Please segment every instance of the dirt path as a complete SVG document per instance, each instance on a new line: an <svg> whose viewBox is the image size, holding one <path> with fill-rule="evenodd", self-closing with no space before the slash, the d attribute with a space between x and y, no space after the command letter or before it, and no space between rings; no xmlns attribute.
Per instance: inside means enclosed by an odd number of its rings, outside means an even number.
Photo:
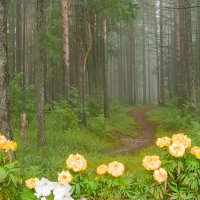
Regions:
<svg viewBox="0 0 200 200"><path fill-rule="evenodd" d="M148 105L142 108L137 108L129 112L128 114L134 117L136 121L139 126L139 130L137 130L141 133L139 137L134 137L117 134L117 136L121 141L121 145L115 149L112 153L115 154L121 154L128 153L132 153L145 147L152 146L154 137L156 126L153 122L146 119L145 114L147 111L155 107L155 105Z"/></svg>

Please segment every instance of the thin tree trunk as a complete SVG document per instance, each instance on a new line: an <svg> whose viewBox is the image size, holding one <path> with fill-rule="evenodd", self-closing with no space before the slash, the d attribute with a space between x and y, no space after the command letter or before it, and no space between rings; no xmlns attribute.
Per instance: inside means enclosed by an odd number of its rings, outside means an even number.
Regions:
<svg viewBox="0 0 200 200"><path fill-rule="evenodd" d="M162 14L163 16L162 4L162 0L160 0L160 105L164 105L165 103L165 96L164 75L164 65L163 44L163 19L161 18L163 18Z"/></svg>
<svg viewBox="0 0 200 200"><path fill-rule="evenodd" d="M44 106L44 68L42 46L43 39L44 21L44 0L37 0L37 16L36 20L37 28L36 26L37 36L37 42L38 52L36 66L36 80L37 100L37 110L38 128L38 145L40 146L44 145L46 141L45 130L45 125Z"/></svg>
<svg viewBox="0 0 200 200"><path fill-rule="evenodd" d="M128 64L127 62L128 66L128 71L127 69L128 75L127 73L128 81L128 85L127 83L128 89L128 98L129 104L133 105L132 104L134 103L133 96L133 64L134 66L133 59L133 40L132 31L132 27L130 27L128 31L127 44L128 50L129 50L127 54Z"/></svg>
<svg viewBox="0 0 200 200"><path fill-rule="evenodd" d="M22 60L23 62L22 57L22 23L23 25L22 20L22 0L18 0L16 3L16 72L18 73L22 71Z"/></svg>
<svg viewBox="0 0 200 200"><path fill-rule="evenodd" d="M146 43L145 36L146 38L145 33L145 16L144 18L145 13L143 13L143 18L142 33L142 39L143 43L142 48L142 52L143 56L142 54L143 60L143 104L146 104L146 54L145 50L146 51L145 47Z"/></svg>
<svg viewBox="0 0 200 200"><path fill-rule="evenodd" d="M135 56L136 52L135 45L135 34L133 33L132 43L133 55L132 54L133 58L133 80L134 94L134 105L138 104L137 103L137 74L136 61Z"/></svg>
<svg viewBox="0 0 200 200"><path fill-rule="evenodd" d="M160 104L160 73L159 60L159 56L158 41L158 28L157 24L158 22L157 17L155 12L155 25L156 23L155 27L156 25L155 30L155 35L156 45L155 43L156 47L156 64L157 80L157 94L158 104Z"/></svg>
<svg viewBox="0 0 200 200"><path fill-rule="evenodd" d="M108 75L107 58L107 50L106 52L107 48L107 24L106 17L104 17L103 20L102 28L103 30L102 29L103 35L103 84L104 100L104 116L105 118L109 118L109 107L108 90Z"/></svg>
<svg viewBox="0 0 200 200"><path fill-rule="evenodd" d="M26 131L26 113L21 113L20 116L20 137L24 139L26 139L27 136Z"/></svg>
<svg viewBox="0 0 200 200"><path fill-rule="evenodd" d="M69 39L70 23L69 14L70 4L70 0L61 0L62 14L62 18L63 36L63 50L64 68L64 90L65 98L67 99L69 97L70 83L70 77L69 54L70 51L68 50L70 49L69 44Z"/></svg>

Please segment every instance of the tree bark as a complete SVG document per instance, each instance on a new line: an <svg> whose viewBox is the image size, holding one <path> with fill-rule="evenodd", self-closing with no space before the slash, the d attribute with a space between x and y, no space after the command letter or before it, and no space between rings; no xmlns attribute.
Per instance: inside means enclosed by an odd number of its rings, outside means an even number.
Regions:
<svg viewBox="0 0 200 200"><path fill-rule="evenodd" d="M43 41L44 20L44 0L37 0L37 15L36 22L37 28L36 26L37 36L37 41L38 52L36 66L36 81L37 101L37 111L38 129L38 145L40 146L44 145L46 141L45 130L45 126L44 107L44 70L42 45Z"/></svg>
<svg viewBox="0 0 200 200"><path fill-rule="evenodd" d="M175 5L177 9L175 9L175 31L176 49L176 79L175 77L176 83L176 91L178 98L178 106L181 107L183 103L183 99L182 90L183 90L181 86L182 86L181 79L182 81L181 74L181 70L180 59L181 61L180 52L180 15L178 7L179 7L179 0L176 0L176 4Z"/></svg>
<svg viewBox="0 0 200 200"><path fill-rule="evenodd" d="M23 32L22 27L22 23L23 25L22 18L22 0L18 0L17 2L16 0L16 72L19 73L22 71L22 63L23 65L22 60L23 62L22 55L22 30Z"/></svg>
<svg viewBox="0 0 200 200"><path fill-rule="evenodd" d="M7 13L6 0L1 0L0 3L0 89L1 93L0 98L0 132L4 134L6 138L11 139L13 139L12 131L11 126L11 115L10 111L9 92L9 78L8 69L7 50Z"/></svg>
<svg viewBox="0 0 200 200"><path fill-rule="evenodd" d="M163 18L162 14L163 16L162 7L162 0L160 0L160 105L164 105L165 103L165 93L164 78L164 64L163 49L163 21L162 16Z"/></svg>
<svg viewBox="0 0 200 200"><path fill-rule="evenodd" d="M27 136L26 131L26 113L21 113L20 116L20 137L24 139L26 139Z"/></svg>
<svg viewBox="0 0 200 200"><path fill-rule="evenodd" d="M143 10L143 17L142 32L142 39L143 43L142 47L143 65L143 104L146 104L146 51L145 47L146 43L145 28L145 18L144 16L145 14Z"/></svg>
<svg viewBox="0 0 200 200"><path fill-rule="evenodd" d="M188 63L188 70L189 88L189 95L191 107L193 114L196 114L197 112L196 92L195 88L194 71L193 63L192 46L192 35L191 18L191 9L189 8L191 5L189 0L185 0L185 7L187 7L187 9L185 9L185 19L186 37L187 41L186 42L186 51Z"/></svg>
<svg viewBox="0 0 200 200"><path fill-rule="evenodd" d="M134 93L133 95L133 64L134 66L133 59L133 47L134 49L133 42L133 30L132 26L131 26L128 31L127 44L128 51L127 56L128 63L127 61L128 67L127 73L128 81L128 85L127 83L128 89L128 100L129 104L133 105L134 102L133 97Z"/></svg>
<svg viewBox="0 0 200 200"><path fill-rule="evenodd" d="M106 17L103 17L102 29L103 35L103 49L102 47L103 53L103 86L104 102L104 116L105 118L109 118L109 106L108 89L108 75L107 58L106 60L107 52L107 24Z"/></svg>
<svg viewBox="0 0 200 200"><path fill-rule="evenodd" d="M63 50L64 68L64 93L66 100L69 96L70 84L70 70L69 55L70 51L69 40L70 22L70 17L69 13L70 5L70 0L61 0L62 14L62 19L63 37Z"/></svg>

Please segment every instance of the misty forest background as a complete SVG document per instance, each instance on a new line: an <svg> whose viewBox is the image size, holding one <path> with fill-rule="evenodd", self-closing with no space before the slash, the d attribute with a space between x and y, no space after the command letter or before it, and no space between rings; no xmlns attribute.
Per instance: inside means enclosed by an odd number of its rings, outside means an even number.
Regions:
<svg viewBox="0 0 200 200"><path fill-rule="evenodd" d="M200 97L200 0L60 0L0 0L0 130L5 136L18 142L18 151L16 155L27 177L45 174L48 177L55 177L56 169L60 169L67 154L74 152L84 153L88 159L93 161L94 165L100 161L111 160L109 152L120 144L119 134L135 136L139 135L137 122L126 113L136 107L141 107L146 104L159 104L156 108L149 111L147 115L151 119L161 124L155 134L159 135L170 130L188 131L192 138L199 142L200 126L199 107ZM139 168L138 159L148 151L154 151L154 149L145 149L135 156L135 160L130 161L129 155L115 155L130 167L133 163Z"/></svg>

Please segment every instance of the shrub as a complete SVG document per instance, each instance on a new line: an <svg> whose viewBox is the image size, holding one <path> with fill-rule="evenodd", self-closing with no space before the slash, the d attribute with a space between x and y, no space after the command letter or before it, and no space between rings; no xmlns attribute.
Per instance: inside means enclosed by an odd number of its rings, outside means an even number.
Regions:
<svg viewBox="0 0 200 200"><path fill-rule="evenodd" d="M166 142L166 137L160 138L156 142L158 146L163 148L163 149L167 150L166 154L161 158L162 162L161 166L164 171L159 171L161 168L154 171L154 179L162 185L163 183L163 193L165 198L176 199L192 199L196 200L200 198L200 185L199 181L200 175L200 164L198 159L200 159L200 147L194 147L190 149L191 143L191 139L185 135L181 133L182 134L174 134L171 139L171 144ZM151 160L152 163L146 163L155 166L157 161ZM158 198L161 199L163 198Z"/></svg>
<svg viewBox="0 0 200 200"><path fill-rule="evenodd" d="M102 136L102 134L106 135L106 129L108 125L108 123L107 119L104 118L103 115L98 116L100 117L93 117L89 119L89 125L88 127L90 131L98 135Z"/></svg>
<svg viewBox="0 0 200 200"><path fill-rule="evenodd" d="M50 114L51 119L50 121L53 130L54 129L55 131L60 130L65 130L75 128L79 127L78 126L78 119L76 114L74 110L70 108L67 102L67 101L62 99L62 100L58 101L60 102L54 103L52 105L52 111ZM50 108L49 104L46 109L50 110Z"/></svg>
<svg viewBox="0 0 200 200"><path fill-rule="evenodd" d="M4 136L0 134L0 199L14 199L13 195L14 196L17 190L17 188L19 184L20 179L19 174L20 171L19 164L18 162L12 159L12 158L14 155L14 151L15 151L17 146L15 142L7 140Z"/></svg>

